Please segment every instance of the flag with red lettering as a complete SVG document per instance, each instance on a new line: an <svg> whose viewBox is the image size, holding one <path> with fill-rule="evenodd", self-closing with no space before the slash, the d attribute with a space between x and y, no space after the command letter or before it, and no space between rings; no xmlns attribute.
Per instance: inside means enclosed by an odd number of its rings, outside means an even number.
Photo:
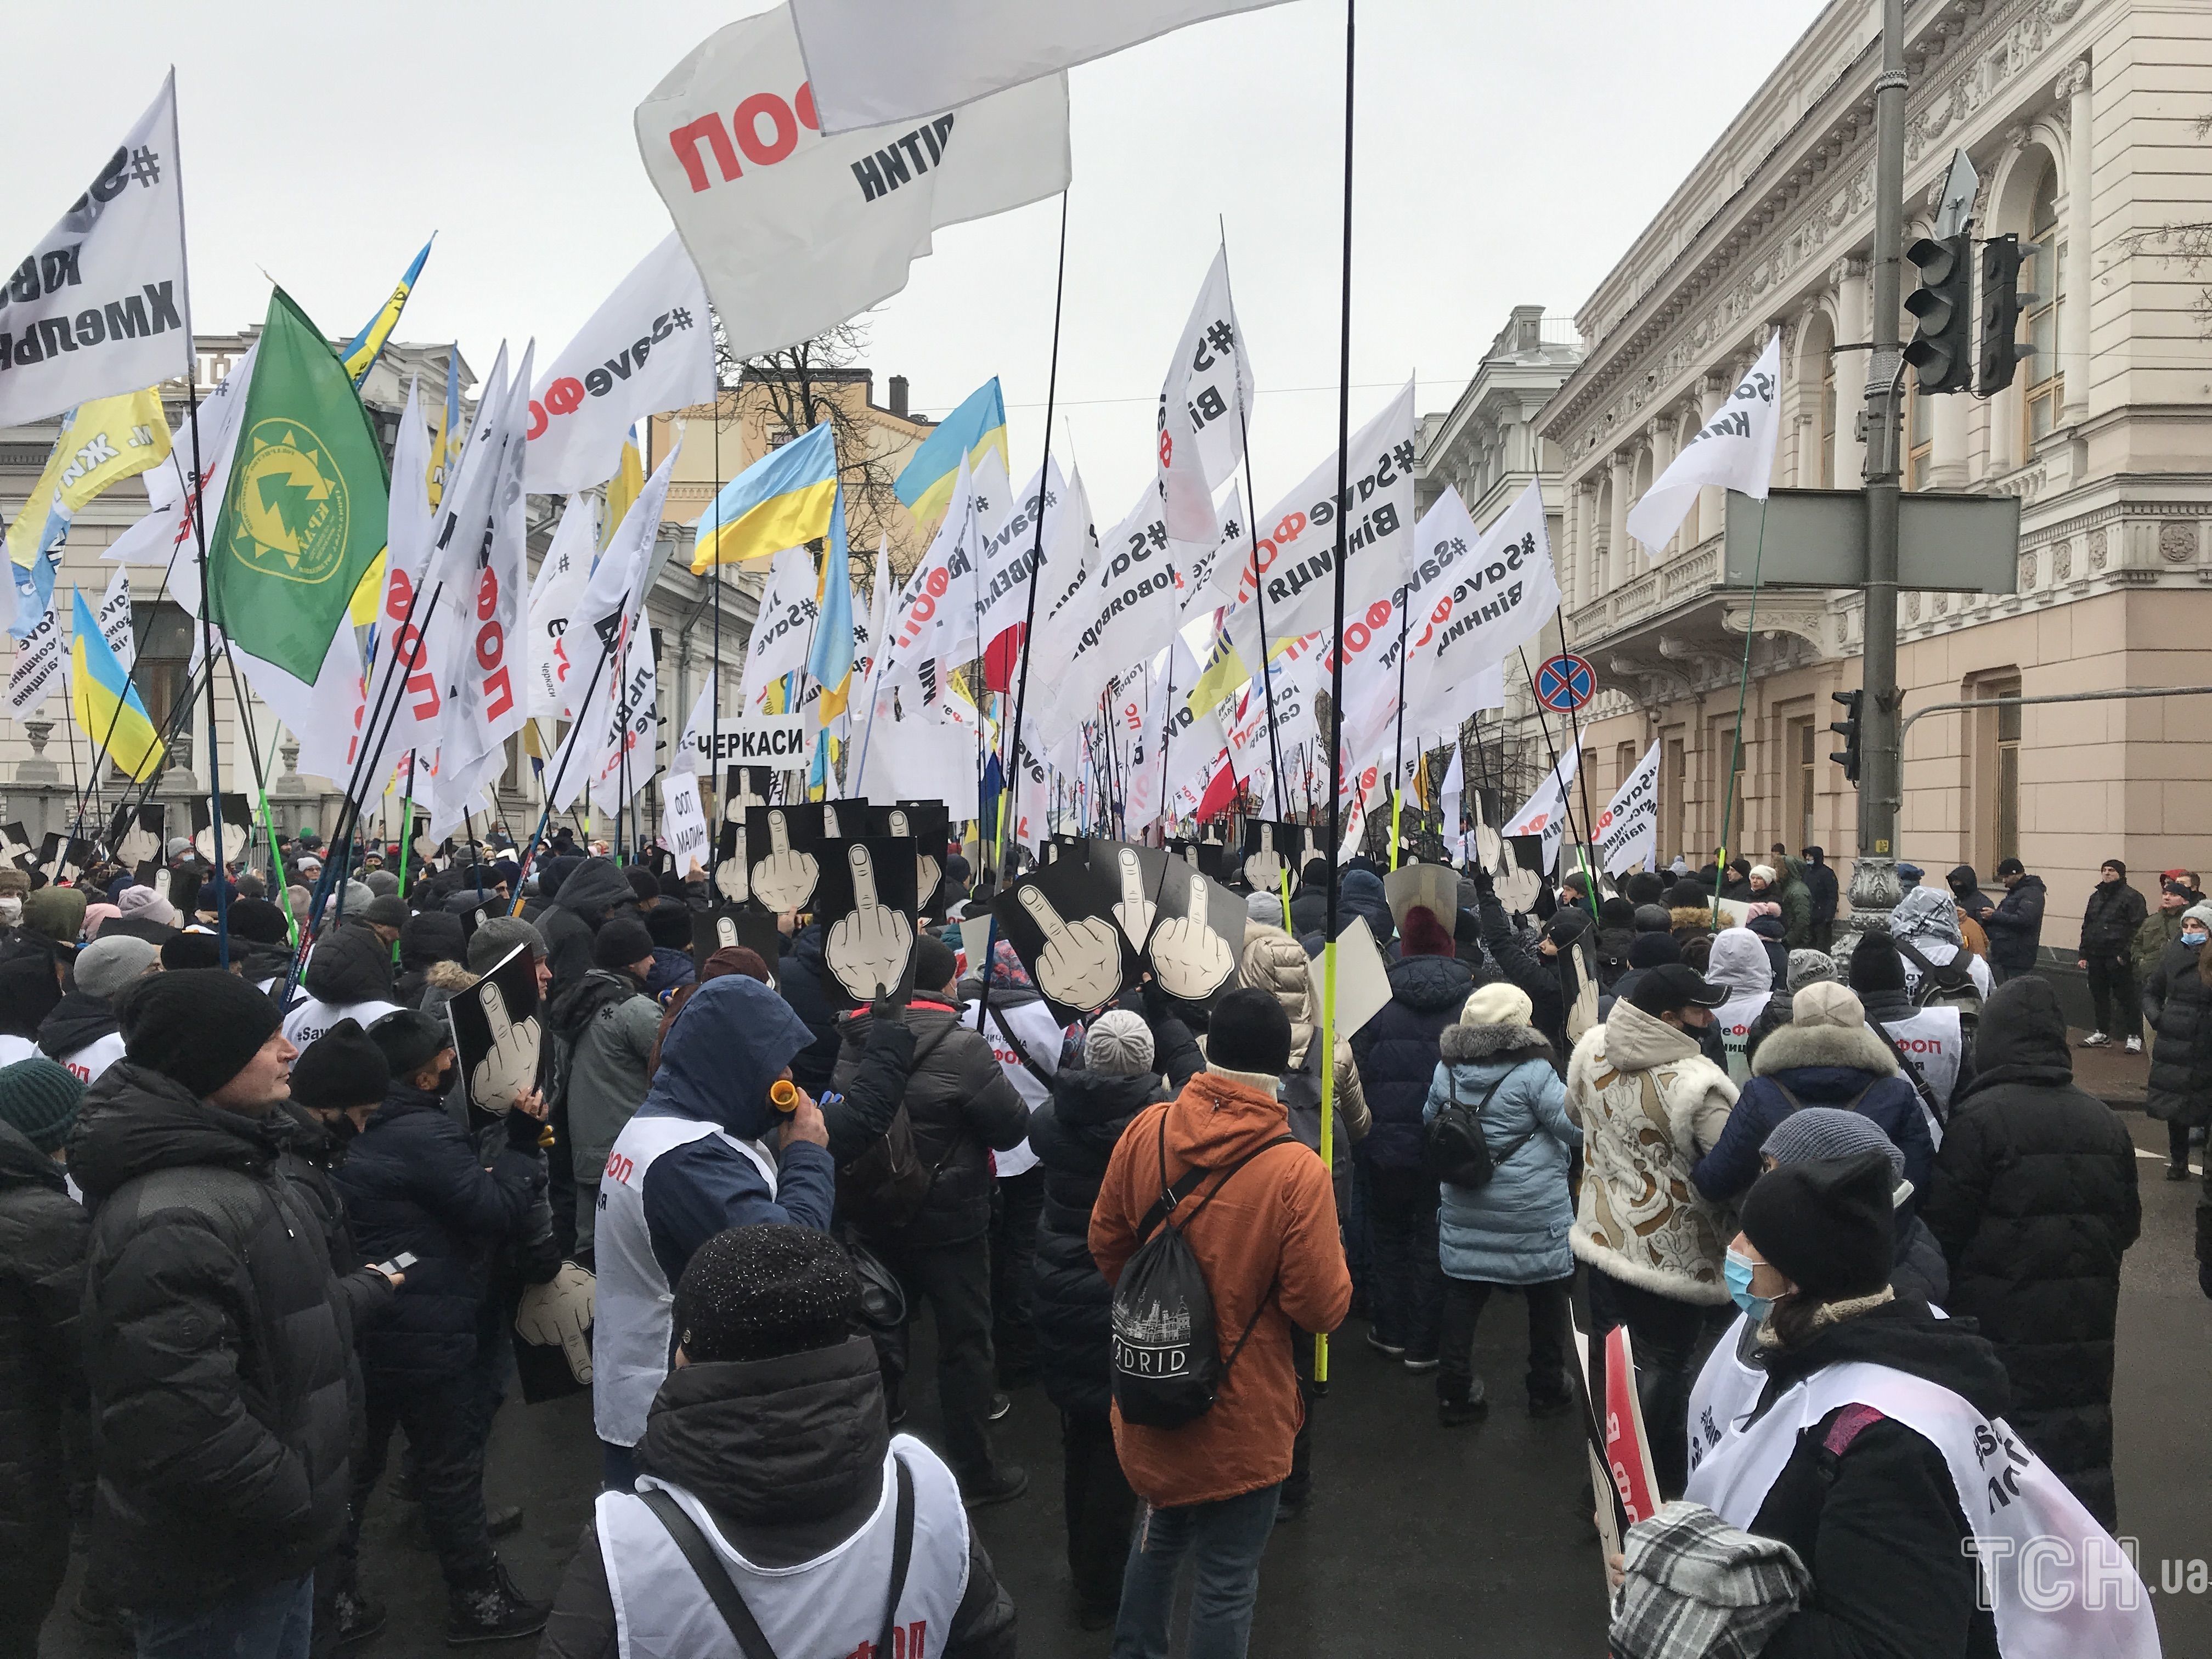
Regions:
<svg viewBox="0 0 2212 1659"><path fill-rule="evenodd" d="M564 719L570 715L569 697L579 653L588 630L573 644L568 635L576 622L599 540L597 502L592 496L572 494L531 587L527 607L530 678L527 714L531 718Z"/></svg>
<svg viewBox="0 0 2212 1659"><path fill-rule="evenodd" d="M791 9L815 88L823 131L833 134L923 116L1050 76L1200 21L1265 8L1280 0L936 0L923 7L905 0L793 0Z"/></svg>
<svg viewBox="0 0 2212 1659"><path fill-rule="evenodd" d="M816 337L903 289L912 261L930 252L933 231L1018 207L1064 191L1071 176L1066 77L1055 75L951 111L939 106L912 119L829 137L821 131L789 9L781 7L727 24L685 56L635 110L635 128L646 169L714 299L732 354L744 358Z"/></svg>
<svg viewBox="0 0 2212 1659"><path fill-rule="evenodd" d="M672 233L634 268L548 368L529 395L525 483L532 494L574 493L602 483L615 475L630 426L655 414L708 403L714 398L714 347L704 285L680 238Z"/></svg>
<svg viewBox="0 0 2212 1659"><path fill-rule="evenodd" d="M525 606L528 585L524 475L527 395L533 349L526 346L521 368L496 411L479 410L479 422L498 428L481 450L472 441L471 461L490 470L481 497L464 485L466 513L443 527L449 539L440 553L447 564L448 602L459 602L461 626L449 651L449 702L441 736L442 770L475 767L498 750L527 719L528 677Z"/></svg>
<svg viewBox="0 0 2212 1659"><path fill-rule="evenodd" d="M1567 826L1568 791L1577 776L1581 750L1571 746L1559 759L1553 769L1501 833L1504 837L1541 836L1543 870L1553 870Z"/></svg>

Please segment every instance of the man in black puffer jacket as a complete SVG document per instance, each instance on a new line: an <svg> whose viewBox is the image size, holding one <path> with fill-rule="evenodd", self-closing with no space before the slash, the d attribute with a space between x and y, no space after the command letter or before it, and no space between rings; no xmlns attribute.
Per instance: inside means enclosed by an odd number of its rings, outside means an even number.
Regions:
<svg viewBox="0 0 2212 1659"><path fill-rule="evenodd" d="M89 1090L70 1143L70 1171L87 1196L94 1223L83 1307L83 1351L100 1453L91 1571L104 1583L128 1586L142 1645L153 1651L195 1631L203 1646L289 1656L307 1651L313 1568L343 1536L350 1484L352 1330L315 1217L278 1166L291 1119L279 1113L294 1054L269 1000L230 973L205 969L156 974L122 999L126 1054Z"/></svg>
<svg viewBox="0 0 2212 1659"><path fill-rule="evenodd" d="M1354 1152L1354 1176L1370 1225L1370 1279L1367 1290L1373 1325L1366 1340L1376 1352L1419 1372L1437 1367L1444 1285L1437 1239L1439 1185L1422 1167L1425 1103L1438 1061L1440 1033L1455 1022L1476 982L1468 966L1455 958L1453 939L1427 906L1415 905L1407 911L1399 959L1388 965L1392 1000L1350 1040L1372 1126ZM1497 906L1494 897L1484 897L1485 913Z"/></svg>
<svg viewBox="0 0 2212 1659"><path fill-rule="evenodd" d="M990 1291L989 1229L994 1178L990 1152L1018 1146L1028 1134L1030 1113L981 1034L960 1024L955 988L957 959L944 943L924 934L914 948L915 994L902 1014L915 1043L903 1099L919 1161L934 1173L917 1214L890 1230L863 1224L863 1231L902 1284L910 1322L927 1299L936 1322L939 1381L949 1458L969 1505L1009 1500L1027 1488L1024 1472L994 1457L988 1430L995 1381ZM875 1015L864 1009L848 1018L833 1085L842 1090L860 1073ZM906 1332L879 1340L896 1423L904 1415L899 1395L907 1363Z"/></svg>
<svg viewBox="0 0 2212 1659"><path fill-rule="evenodd" d="M621 866L610 858L596 857L585 860L560 881L557 895L534 920L546 944L548 961L553 974L552 996L558 999L592 969L592 940L610 913L635 907L639 898Z"/></svg>
<svg viewBox="0 0 2212 1659"><path fill-rule="evenodd" d="M76 1118L83 1086L58 1063L40 1056L0 1069L0 1654L6 1659L36 1659L40 1626L65 1575L69 1553L71 1447L81 1444L85 1383L78 1334L89 1224L83 1210L67 1193L61 1164L53 1157Z"/></svg>
<svg viewBox="0 0 2212 1659"><path fill-rule="evenodd" d="M1942 1246L1952 1272L1948 1312L1976 1319L2008 1369L2015 1402L2008 1420L2107 1529L2115 1526L2112 1407L2115 1326L2122 1258L2141 1230L2136 1152L2129 1133L2108 1106L2074 1085L2065 1022L2052 987L2028 976L2001 986L1983 1007L1975 1041L1976 1080L1956 1098L1920 1215Z"/></svg>
<svg viewBox="0 0 2212 1659"><path fill-rule="evenodd" d="M518 1109L508 1114L506 1147L486 1170L467 1136L445 1108L456 1060L448 1027L418 1011L401 1010L377 1020L368 1035L383 1054L392 1080L386 1096L333 1174L358 1246L374 1261L413 1254L394 1316L366 1334L363 1348L367 1389L367 1447L352 1486L353 1519L356 1532L382 1470L393 1427L403 1427L416 1455L423 1522L447 1583L449 1641L490 1640L523 1635L542 1627L547 1606L521 1598L492 1549L482 1490L487 1429L476 1371L477 1334L491 1251L543 1219L535 1200L546 1179L536 1118Z"/></svg>
<svg viewBox="0 0 2212 1659"><path fill-rule="evenodd" d="M1083 1067L1063 1066L1054 1076L1051 1100L1030 1115L1030 1139L1044 1173L1044 1202L1036 1257L1033 1316L1044 1387L1061 1418L1067 1556L1083 1629L1107 1629L1118 1609L1136 1498L1121 1471L1113 1438L1110 1386L1112 1292L1091 1255L1088 1242L1091 1212L1115 1146L1132 1118L1146 1105L1170 1097L1155 1071L1153 1036L1138 1014L1116 1009L1093 1020L1086 1034Z"/></svg>
<svg viewBox="0 0 2212 1659"><path fill-rule="evenodd" d="M774 970L778 991L814 1035L814 1041L790 1060L793 1080L810 1095L817 1096L827 1091L841 1062L841 1030L833 979L823 956L823 928L816 922L795 934Z"/></svg>

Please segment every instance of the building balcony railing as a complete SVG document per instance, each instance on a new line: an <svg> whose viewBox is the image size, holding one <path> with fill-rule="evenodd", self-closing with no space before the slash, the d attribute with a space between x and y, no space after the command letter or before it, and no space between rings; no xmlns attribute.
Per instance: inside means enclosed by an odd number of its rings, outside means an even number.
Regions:
<svg viewBox="0 0 2212 1659"><path fill-rule="evenodd" d="M1657 568L1648 570L1614 588L1611 592L1570 612L1566 619L1569 635L1578 645L1596 643L1607 635L1656 613L1670 609L1719 585L1722 563L1722 537L1717 534L1694 545Z"/></svg>

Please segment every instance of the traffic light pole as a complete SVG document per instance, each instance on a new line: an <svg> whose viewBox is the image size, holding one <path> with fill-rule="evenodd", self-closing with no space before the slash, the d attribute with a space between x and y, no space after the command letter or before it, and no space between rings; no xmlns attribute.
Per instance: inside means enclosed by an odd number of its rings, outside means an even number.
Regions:
<svg viewBox="0 0 2212 1659"><path fill-rule="evenodd" d="M1849 892L1854 918L1866 922L1884 917L1902 896L1895 870L1895 835L1901 794L1899 702L1896 669L1899 558L1900 403L1905 368L1899 343L1905 88L1903 0L1883 0L1882 67L1875 94L1876 152L1870 358L1866 393L1866 504L1868 580L1864 594L1862 724L1863 772L1859 792L1858 855Z"/></svg>

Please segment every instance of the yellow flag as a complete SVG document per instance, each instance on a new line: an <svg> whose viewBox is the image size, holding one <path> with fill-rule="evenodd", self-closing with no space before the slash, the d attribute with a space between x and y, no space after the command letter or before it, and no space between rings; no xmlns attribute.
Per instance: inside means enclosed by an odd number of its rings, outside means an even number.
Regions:
<svg viewBox="0 0 2212 1659"><path fill-rule="evenodd" d="M60 544L76 513L112 484L153 468L171 454L171 437L157 389L150 388L79 404L56 443L40 477L7 532L6 550L9 562L24 570L32 568L42 552Z"/></svg>
<svg viewBox="0 0 2212 1659"><path fill-rule="evenodd" d="M381 551L365 573L350 601L348 620L353 627L366 627L374 623L378 615L386 574L387 555Z"/></svg>
<svg viewBox="0 0 2212 1659"><path fill-rule="evenodd" d="M600 551L609 545L621 521L643 487L645 476L641 456L633 438L624 440L617 470L606 486L606 512L602 524Z"/></svg>

